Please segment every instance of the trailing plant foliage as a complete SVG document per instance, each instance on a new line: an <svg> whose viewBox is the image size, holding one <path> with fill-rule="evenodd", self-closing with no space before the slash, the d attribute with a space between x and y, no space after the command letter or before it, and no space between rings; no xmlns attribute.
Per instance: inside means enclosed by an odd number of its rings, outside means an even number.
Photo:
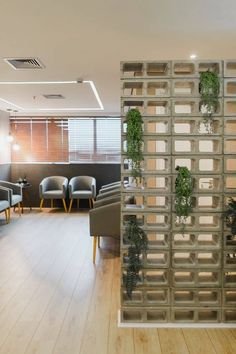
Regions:
<svg viewBox="0 0 236 354"><path fill-rule="evenodd" d="M136 180L141 177L142 173L141 168L141 163L143 159L142 147L143 143L143 131L142 126L143 122L142 117L138 109L132 109L128 111L126 116L127 130L126 134L127 144L127 148L126 155L128 160L129 158L131 165L131 173L132 177Z"/></svg>
<svg viewBox="0 0 236 354"><path fill-rule="evenodd" d="M139 280L139 272L142 267L142 263L140 257L142 252L146 252L148 245L148 241L146 233L143 230L138 224L136 216L131 216L127 222L125 233L124 237L126 242L130 244L127 255L128 259L127 273L124 277L124 282L128 298L132 299L132 293L137 284Z"/></svg>
<svg viewBox="0 0 236 354"><path fill-rule="evenodd" d="M226 207L226 209L224 213L224 216L226 221L226 225L230 228L231 232L231 234L226 237L230 240L232 240L236 234L236 200L235 200L232 198L230 198Z"/></svg>
<svg viewBox="0 0 236 354"><path fill-rule="evenodd" d="M192 211L192 204L193 182L193 178L190 171L189 171L187 167L182 167L178 166L177 165L176 170L178 173L175 183L175 207L177 218L178 223L182 224L183 231L186 223L186 220L189 215Z"/></svg>
<svg viewBox="0 0 236 354"><path fill-rule="evenodd" d="M216 112L218 104L219 98L218 100L220 86L218 74L215 72L209 71L203 72L200 75L200 85L199 85L201 97L201 107L204 118L203 122L206 129L208 133L212 133L213 127L212 128L213 122L213 116L214 112Z"/></svg>

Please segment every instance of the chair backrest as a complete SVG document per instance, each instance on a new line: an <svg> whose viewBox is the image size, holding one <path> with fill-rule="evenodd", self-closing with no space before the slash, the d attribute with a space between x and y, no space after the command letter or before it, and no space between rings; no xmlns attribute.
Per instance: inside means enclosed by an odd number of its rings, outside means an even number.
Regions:
<svg viewBox="0 0 236 354"><path fill-rule="evenodd" d="M90 190L93 188L91 187L94 180L95 183L95 178L90 176L77 176L72 179L74 184L75 190Z"/></svg>
<svg viewBox="0 0 236 354"><path fill-rule="evenodd" d="M67 181L67 178L62 176L51 176L46 178L47 180L47 190L61 190L62 188L63 183L64 183L66 179Z"/></svg>

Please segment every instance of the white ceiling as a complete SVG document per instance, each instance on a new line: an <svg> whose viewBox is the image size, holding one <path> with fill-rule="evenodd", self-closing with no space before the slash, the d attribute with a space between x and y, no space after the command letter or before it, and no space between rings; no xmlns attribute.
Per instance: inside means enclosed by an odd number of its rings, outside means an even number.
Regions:
<svg viewBox="0 0 236 354"><path fill-rule="evenodd" d="M34 112L35 104L37 108L72 107L96 107L96 101L92 92L88 88L76 88L72 85L63 85L55 87L47 85L20 85L9 87L0 85L0 97L22 107L33 108L28 114L92 114L118 114L120 105L120 84L119 80L120 72L120 60L127 60L188 59L192 52L197 53L199 59L231 59L236 58L236 0L92 0L49 0L32 1L26 0L1 0L0 23L0 81L66 81L80 78L93 81L104 106L104 111L88 110L58 112ZM16 71L6 64L3 59L14 57L35 57L40 59L47 68L40 70L26 70ZM59 93L64 95L67 99L49 103L40 96L48 92L53 93ZM7 104L0 100L0 109L6 109Z"/></svg>

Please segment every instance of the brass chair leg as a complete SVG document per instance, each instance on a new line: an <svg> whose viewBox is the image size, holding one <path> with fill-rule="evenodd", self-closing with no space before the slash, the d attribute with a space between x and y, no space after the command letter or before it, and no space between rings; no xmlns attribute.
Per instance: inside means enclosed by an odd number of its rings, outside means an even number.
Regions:
<svg viewBox="0 0 236 354"><path fill-rule="evenodd" d="M64 198L62 199L65 211L67 214L67 209L65 199Z"/></svg>
<svg viewBox="0 0 236 354"><path fill-rule="evenodd" d="M93 263L95 263L96 259L96 253L97 241L98 237L96 236L94 236L93 239Z"/></svg>
<svg viewBox="0 0 236 354"><path fill-rule="evenodd" d="M8 225L8 209L5 209L5 214L6 222Z"/></svg>
<svg viewBox="0 0 236 354"><path fill-rule="evenodd" d="M94 205L95 200L94 202L94 198L92 198L92 209Z"/></svg>
<svg viewBox="0 0 236 354"><path fill-rule="evenodd" d="M72 206L73 202L73 200L72 197L70 201L68 213L72 212L71 211Z"/></svg>
<svg viewBox="0 0 236 354"><path fill-rule="evenodd" d="M18 211L20 217L21 215L21 203L18 203L17 205L18 207Z"/></svg>
<svg viewBox="0 0 236 354"><path fill-rule="evenodd" d="M51 199L51 207L53 210L53 199Z"/></svg>
<svg viewBox="0 0 236 354"><path fill-rule="evenodd" d="M79 208L79 203L80 205L79 200L79 199L77 199L77 208Z"/></svg>
<svg viewBox="0 0 236 354"><path fill-rule="evenodd" d="M40 210L42 210L44 199L41 199L40 206Z"/></svg>
<svg viewBox="0 0 236 354"><path fill-rule="evenodd" d="M100 248L100 236L98 236L98 248Z"/></svg>
<svg viewBox="0 0 236 354"><path fill-rule="evenodd" d="M10 218L11 214L10 216L11 210L12 209L8 208L8 223L10 223Z"/></svg>
<svg viewBox="0 0 236 354"><path fill-rule="evenodd" d="M89 208L91 209L92 208L91 203L91 199L89 199Z"/></svg>

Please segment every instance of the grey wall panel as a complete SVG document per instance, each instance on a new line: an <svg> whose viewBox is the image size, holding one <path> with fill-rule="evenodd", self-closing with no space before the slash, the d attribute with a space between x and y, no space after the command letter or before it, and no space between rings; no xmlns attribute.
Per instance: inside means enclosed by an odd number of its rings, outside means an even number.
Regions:
<svg viewBox="0 0 236 354"><path fill-rule="evenodd" d="M69 179L75 176L83 175L87 175L95 177L97 182L97 189L99 189L101 185L115 181L120 179L120 164L12 164L11 173L11 179L14 183L20 177L26 176L28 180L32 186L30 193L30 199L32 206L39 206L39 195L38 191L40 182L43 178L48 176L59 175L67 177ZM88 204L86 203L81 203L81 206L85 206ZM45 202L45 207L50 205Z"/></svg>

